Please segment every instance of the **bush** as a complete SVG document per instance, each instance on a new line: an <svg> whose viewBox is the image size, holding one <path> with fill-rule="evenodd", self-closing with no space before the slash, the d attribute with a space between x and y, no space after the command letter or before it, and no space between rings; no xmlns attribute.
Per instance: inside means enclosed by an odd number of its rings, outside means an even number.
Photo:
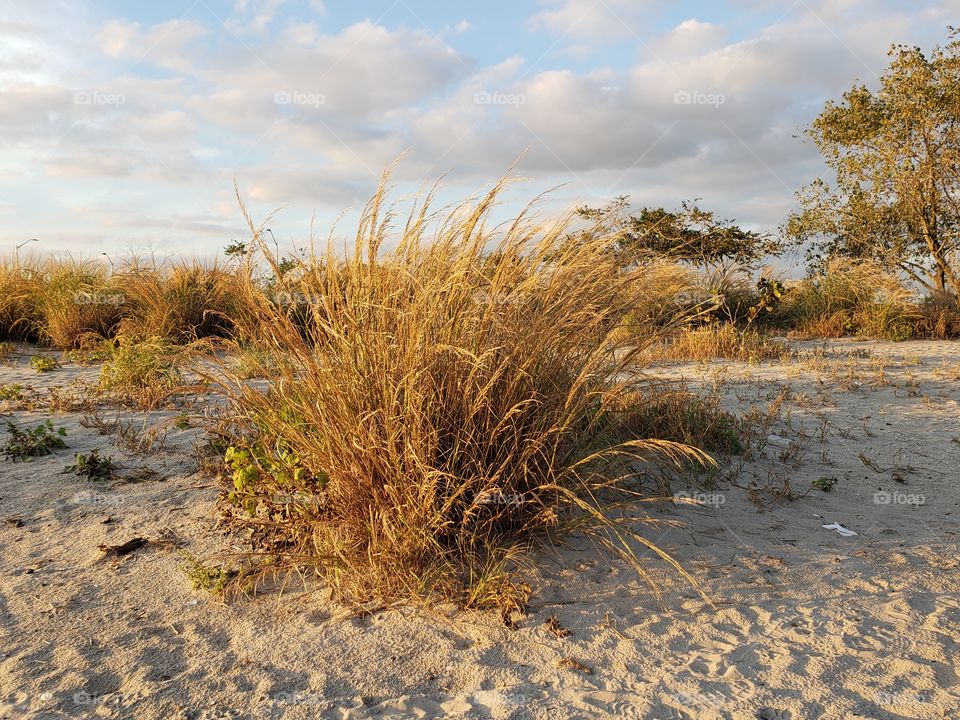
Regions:
<svg viewBox="0 0 960 720"><path fill-rule="evenodd" d="M37 313L36 301L42 282L37 272L26 266L8 261L0 265L0 340L36 340L40 324L40 319Z"/></svg>
<svg viewBox="0 0 960 720"><path fill-rule="evenodd" d="M924 299L919 308L918 334L937 339L947 339L960 337L960 305L956 296L946 293L939 296L931 296Z"/></svg>
<svg viewBox="0 0 960 720"><path fill-rule="evenodd" d="M29 363L30 365L36 372L41 373L49 372L59 367L59 364L55 358L42 354L38 354L31 357Z"/></svg>
<svg viewBox="0 0 960 720"><path fill-rule="evenodd" d="M271 302L248 276L243 297L252 317L237 320L238 341L269 355L272 371L266 387L254 386L233 372L224 386L232 398L239 440L230 455L233 489L243 497L237 519L256 528L257 550L285 565L312 565L342 599L397 598L451 599L469 606L499 606L506 614L522 606L529 591L513 572L529 545L574 527L588 531L643 569L633 549L639 544L666 558L648 539L604 516L601 498L629 489L605 472L608 462L652 457L709 462L706 454L678 442L642 439L623 441L606 420L606 410L629 397L640 350L655 338L622 331L628 316L645 303L645 267L622 272L609 250L611 237L596 234L570 246L566 222L540 227L525 216L495 235L483 226L500 186L475 205L459 206L440 226L428 228L426 205L414 214L390 250L384 247L390 232L382 189L362 214L355 252L345 261L333 253L304 259L305 268L290 282L309 313ZM268 262L277 265L266 244L260 244Z"/></svg>
<svg viewBox="0 0 960 720"><path fill-rule="evenodd" d="M758 330L742 330L731 324L716 322L699 328L686 328L670 336L666 337L648 351L649 358L653 360L688 361L705 362L719 358L752 362L759 362L765 360L782 360L791 352L786 344L773 340Z"/></svg>

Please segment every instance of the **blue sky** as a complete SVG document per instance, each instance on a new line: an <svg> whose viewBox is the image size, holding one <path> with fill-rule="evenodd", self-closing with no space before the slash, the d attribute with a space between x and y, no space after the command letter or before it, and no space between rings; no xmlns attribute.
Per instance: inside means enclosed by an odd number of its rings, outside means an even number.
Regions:
<svg viewBox="0 0 960 720"><path fill-rule="evenodd" d="M774 231L793 205L793 192L824 171L814 149L796 138L828 98L836 97L857 79L873 84L893 41L926 46L946 40L946 26L960 14L960 0L833 0L690 2L643 0L545 0L529 2L341 2L313 0L203 0L159 3L0 0L0 254L35 236L34 251L88 255L150 250L160 254L212 254L247 234L234 194L234 181L258 218L282 207L271 224L278 239L302 241L313 222L321 238L344 211L338 235L345 235L383 168L404 153L394 177L398 195L406 196L446 172L441 200L451 201L483 189L522 156L515 171L526 180L512 188L503 215L543 189L558 186L542 209L549 213L626 194L639 204L675 206L685 199L702 198L702 205L753 228Z"/></svg>

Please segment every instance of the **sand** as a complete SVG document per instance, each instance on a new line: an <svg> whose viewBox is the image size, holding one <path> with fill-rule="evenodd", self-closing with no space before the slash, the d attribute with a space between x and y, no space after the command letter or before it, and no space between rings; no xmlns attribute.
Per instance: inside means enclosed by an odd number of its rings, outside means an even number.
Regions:
<svg viewBox="0 0 960 720"><path fill-rule="evenodd" d="M491 615L396 608L348 618L318 590L295 585L225 605L187 582L180 549L206 559L231 542L217 527L213 480L197 473L194 429L174 429L146 455L131 453L117 438L81 424L83 413L16 409L9 413L21 425L48 418L67 428L70 448L27 463L0 462L0 713L2 718L462 718L960 718L960 421L960 342L885 343L837 341L802 359L758 365L727 363L661 366L656 373L720 395L730 411L769 414L768 442L718 476L716 488L673 482L679 497L696 496L706 504L664 503L653 513L682 521L684 527L645 531L697 576L713 607L672 571L651 559L649 569L663 588L663 609L631 569L579 539L539 558L533 602L515 631ZM97 367L68 366L45 375L34 374L22 353L0 368L0 384L32 385L41 396L51 387L95 380ZM124 479L99 486L62 471L76 453L96 447L122 464ZM121 558L108 558L97 546L118 544L139 535L153 542ZM544 623L551 615L572 634L558 639ZM810 488L819 477L837 480L830 492ZM857 533L846 537L822 526L834 523ZM128 410L129 422L142 422L142 415Z"/></svg>

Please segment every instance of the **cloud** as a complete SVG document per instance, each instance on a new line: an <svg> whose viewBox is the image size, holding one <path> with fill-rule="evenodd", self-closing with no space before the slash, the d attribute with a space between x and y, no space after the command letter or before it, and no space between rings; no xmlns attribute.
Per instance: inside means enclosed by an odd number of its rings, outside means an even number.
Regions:
<svg viewBox="0 0 960 720"><path fill-rule="evenodd" d="M97 39L104 53L111 57L122 58L181 72L190 72L197 60L199 42L210 32L206 26L196 21L173 19L145 28L139 24L116 20L106 23L97 34Z"/></svg>
<svg viewBox="0 0 960 720"><path fill-rule="evenodd" d="M640 36L645 33L642 22L654 5L650 0L548 0L546 8L531 16L527 22L528 28L534 31L543 31L555 36L572 40L606 41Z"/></svg>
<svg viewBox="0 0 960 720"><path fill-rule="evenodd" d="M97 38L104 52L111 57L121 57L129 50L140 34L140 23L113 20L105 24L97 34Z"/></svg>
<svg viewBox="0 0 960 720"><path fill-rule="evenodd" d="M406 189L453 169L450 182L472 189L500 174L527 149L517 172L537 178L537 189L558 182L569 183L556 200L587 199L599 203L622 192L659 206L698 196L709 206L753 226L775 227L793 201L792 192L823 170L815 150L792 137L811 121L826 99L836 97L859 76L870 82L885 65L889 41L930 44L947 36L941 24L950 17L942 1L914 11L889 0L808 1L771 24L746 31L691 18L649 26L652 2L552 0L539 6L527 28L550 35L543 42L595 49L614 39L630 52L614 66L557 61L547 70L521 55L472 58L456 50L470 26L467 19L435 35L413 23L388 26L368 20L331 28L319 5L250 0L236 3L227 29L203 13L159 23L34 15L0 25L0 129L8 170L0 180L0 199L28 197L19 213L32 233L37 222L58 223L65 237L93 237L96 226L127 234L141 214L143 234L162 230L165 216L175 216L176 231L216 240L237 219L230 192L235 177L250 200L269 209L289 202L289 216L304 219L313 208L334 209L362 204L384 166L406 152L395 179ZM63 203L64 213L45 213L40 200L48 195ZM69 227L70 213L79 214L84 227Z"/></svg>

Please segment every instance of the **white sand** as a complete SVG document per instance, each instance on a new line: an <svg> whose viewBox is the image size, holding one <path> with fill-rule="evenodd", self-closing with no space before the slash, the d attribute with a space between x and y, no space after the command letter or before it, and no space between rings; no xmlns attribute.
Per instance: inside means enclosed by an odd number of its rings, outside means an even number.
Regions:
<svg viewBox="0 0 960 720"><path fill-rule="evenodd" d="M793 392L769 431L801 445L781 460L773 446L737 467L736 483L806 491L819 476L837 477L837 486L789 502L764 489L751 493L722 480L711 508L668 504L660 515L684 520L685 528L649 534L691 570L717 605L710 609L677 575L651 560L650 568L665 588L666 611L659 609L648 589L628 568L579 541L543 559L531 609L514 632L489 615L468 612L449 619L408 609L383 611L361 619L344 619L319 595L293 587L226 606L190 588L171 545L150 545L119 560L104 559L97 545L119 543L135 536L172 540L199 557L208 557L227 542L215 529L215 489L199 474L189 448L195 432L174 430L165 449L134 457L80 422L80 414L56 414L54 421L68 428L70 449L23 464L0 460L0 717L7 718L461 718L960 718L960 527L960 342L836 343L831 351L868 348L873 357L751 366L728 363L721 389L726 406L740 413L766 405L786 386ZM128 475L144 465L160 472L159 480L116 482L101 488L61 471L75 453L95 447L119 459ZM96 375L96 369L70 367L42 376L32 373L23 358L0 368L0 384L59 385ZM661 368L666 376L713 382L719 365ZM573 635L557 640L543 624L553 614ZM13 411L17 423L34 425L46 413ZM821 527L834 521L858 533L848 538ZM99 503L81 504L77 493L100 489ZM590 667L593 674L558 665L566 657ZM860 453L882 470L876 473L857 458Z"/></svg>

